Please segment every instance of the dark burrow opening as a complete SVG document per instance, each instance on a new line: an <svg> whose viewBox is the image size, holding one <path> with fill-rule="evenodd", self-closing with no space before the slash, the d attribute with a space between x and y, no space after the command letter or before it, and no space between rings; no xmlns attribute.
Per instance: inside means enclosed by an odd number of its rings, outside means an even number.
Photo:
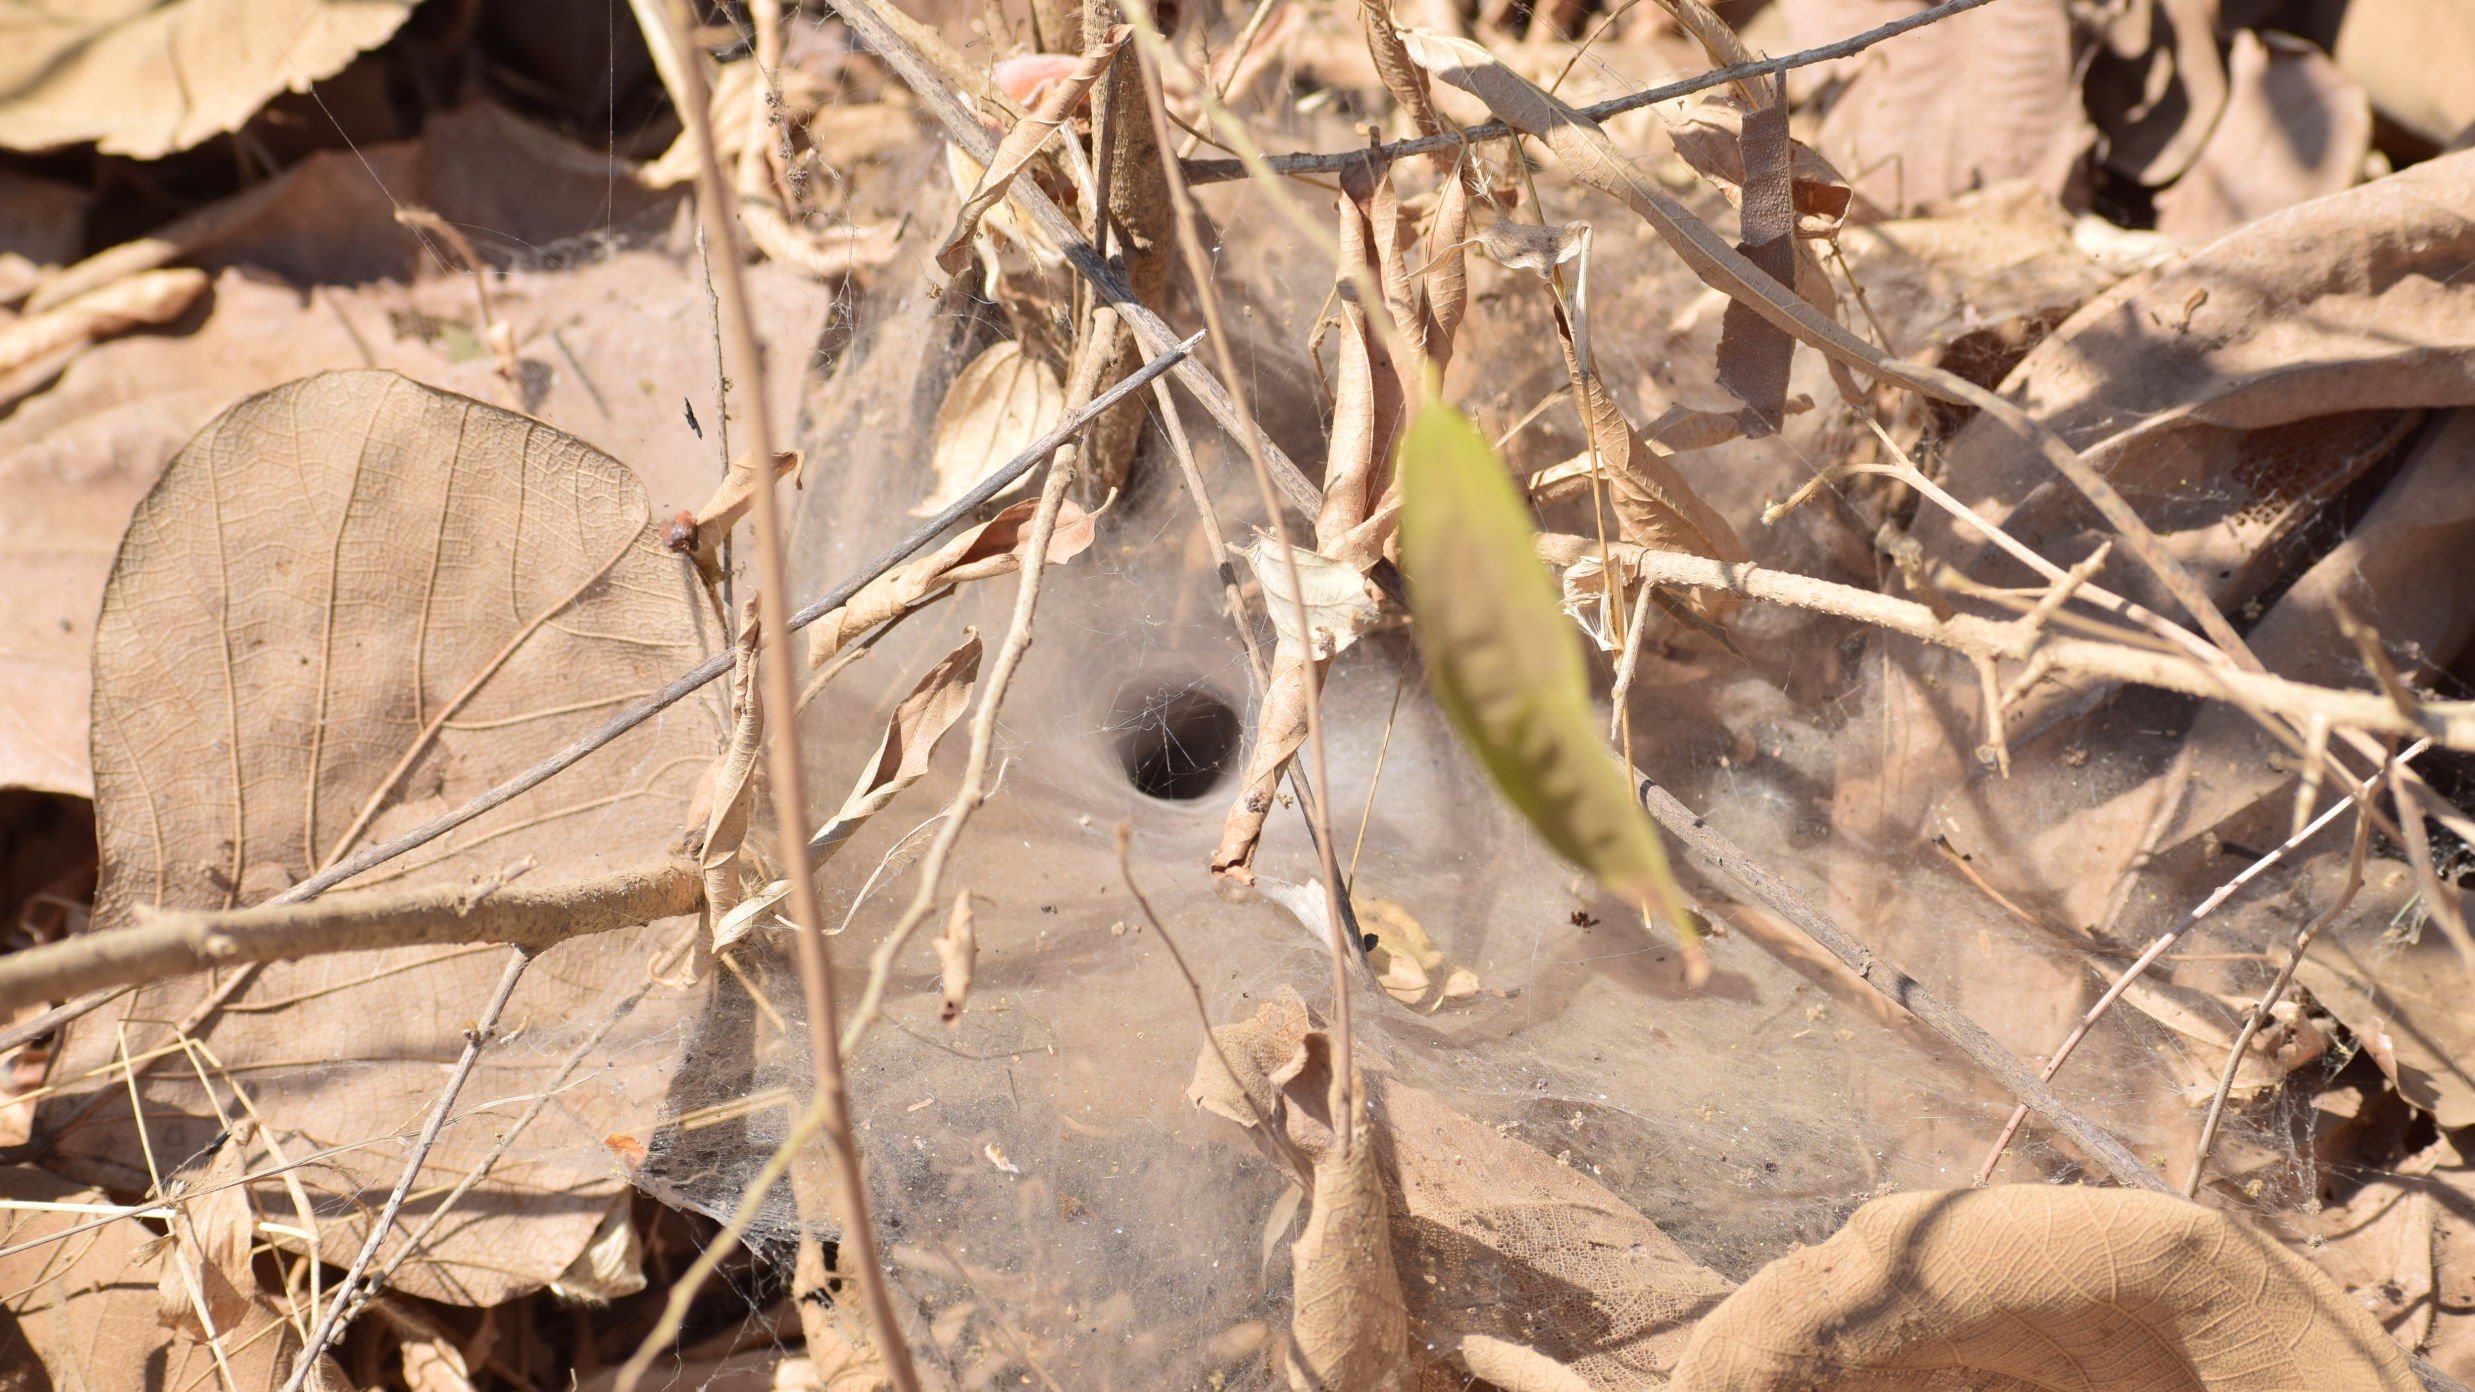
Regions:
<svg viewBox="0 0 2475 1392"><path fill-rule="evenodd" d="M1121 692L1112 711L1109 725L1120 766L1131 786L1150 797L1181 801L1199 799L1215 789L1240 752L1245 732L1240 714L1216 693L1197 686L1152 682L1133 684Z"/></svg>

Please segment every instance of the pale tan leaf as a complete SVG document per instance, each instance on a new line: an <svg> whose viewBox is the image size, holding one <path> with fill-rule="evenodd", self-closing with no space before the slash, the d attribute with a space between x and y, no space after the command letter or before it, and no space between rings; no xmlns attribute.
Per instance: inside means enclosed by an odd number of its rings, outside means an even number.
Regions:
<svg viewBox="0 0 2475 1392"><path fill-rule="evenodd" d="M1070 116L1133 32L1127 25L1116 25L1107 30L1082 54L1071 70L1042 80L1040 104L1003 137L977 184L965 198L954 227L935 253L939 267L949 276L958 274L969 259L971 246L984 213L1004 199L1007 189Z"/></svg>
<svg viewBox="0 0 2475 1392"><path fill-rule="evenodd" d="M938 514L994 470L1015 458L1065 415L1064 390L1048 363L1026 354L1018 342L1005 339L984 350L955 377L938 412L930 464L934 481L928 496L911 509L912 515L926 517Z"/></svg>
<svg viewBox="0 0 2475 1392"><path fill-rule="evenodd" d="M2428 142L2445 146L2475 126L2475 85L2461 79L2475 68L2475 12L2451 0L2378 0L2345 6L2330 50L2341 69L2368 91L2376 109Z"/></svg>
<svg viewBox="0 0 2475 1392"><path fill-rule="evenodd" d="M2107 168L2148 187L2161 187L2182 177L2208 141L2226 107L2228 80L2220 50L2220 0L2146 0L2114 11L2104 26L2084 84L2084 103L2102 135L2102 158Z"/></svg>
<svg viewBox="0 0 2475 1392"><path fill-rule="evenodd" d="M1408 1321L1395 1263L1386 1189L1374 1145L1361 1127L1357 1143L1346 1150L1328 1139L1337 1122L1328 1111L1334 1064L1330 1039L1314 1030L1302 1038L1298 1054L1275 1077L1294 1140L1307 1133L1304 1151L1314 1157L1311 1206L1305 1227L1292 1246L1293 1296L1292 1339L1283 1364L1293 1392L1338 1392L1339 1388L1381 1390L1396 1386L1408 1360Z"/></svg>
<svg viewBox="0 0 2475 1392"><path fill-rule="evenodd" d="M1313 1022L1297 990L1284 984L1246 1020L1212 1030L1220 1048L1204 1046L1185 1094L1189 1102L1246 1127L1255 1128L1272 1115L1276 1090L1269 1080L1270 1074L1298 1051Z"/></svg>
<svg viewBox="0 0 2475 1392"><path fill-rule="evenodd" d="M0 380L97 339L143 325L163 324L184 314L208 286L207 274L189 267L141 272L79 296L49 310L19 319L0 330ZM20 377L11 387L0 387L0 405L41 383Z"/></svg>
<svg viewBox="0 0 2475 1392"><path fill-rule="evenodd" d="M2475 1124L2475 1007L2470 1007L2464 976L2448 943L2428 927L2421 942L2384 942L2379 923L2358 922L2318 939L2299 968L2297 980L2328 1013L2347 1027L2411 1105L2430 1113L2445 1130ZM2388 874L2401 877L2401 868L2388 868Z"/></svg>
<svg viewBox="0 0 2475 1392"><path fill-rule="evenodd" d="M874 756L861 769L839 809L810 836L807 853L818 866L838 852L851 836L926 774L937 744L967 709L982 655L982 642L974 632L932 667L892 713ZM722 951L757 929L789 894L789 881L779 878L717 917L713 940L714 951Z"/></svg>
<svg viewBox="0 0 2475 1392"><path fill-rule="evenodd" d="M2071 20L2065 0L2006 0L1888 40L1850 61L1847 85L1824 118L1816 145L1838 169L1860 171L1855 186L1868 200L1898 216L1964 192L2015 177L2058 193L2091 140L2080 102Z"/></svg>
<svg viewBox="0 0 2475 1392"><path fill-rule="evenodd" d="M970 893L966 892L958 895L941 934L934 944L941 971L940 1019L949 1026L958 1024L971 990L977 947Z"/></svg>
<svg viewBox="0 0 2475 1392"><path fill-rule="evenodd" d="M236 1123L224 1144L202 1163L176 1179L175 1190L202 1196L175 1209L170 1242L162 1251L157 1308L162 1324L195 1342L239 1328L250 1313L259 1288L250 1260L257 1222L247 1186L236 1183L247 1171L257 1125L246 1119Z"/></svg>
<svg viewBox="0 0 2475 1392"><path fill-rule="evenodd" d="M2372 142L2372 112L2365 94L2318 49L2288 36L2237 30L2227 60L2228 98L2222 115L2189 170L2156 197L2157 231L2194 245L2206 243L2268 213L2351 188L2361 176Z"/></svg>
<svg viewBox="0 0 2475 1392"><path fill-rule="evenodd" d="M2398 1346L2363 1308L2306 1261L2227 1215L2157 1193L2035 1184L1893 1195L1867 1204L1829 1241L1774 1261L1702 1321L1675 1374L1675 1392L1837 1392L1910 1379L1927 1386L2102 1387L2118 1392L2158 1392L2203 1387L2223 1392L2273 1392L2306 1387L2348 1392L2411 1392L2420 1385Z"/></svg>
<svg viewBox="0 0 2475 1392"><path fill-rule="evenodd" d="M264 898L350 850L431 818L521 769L699 660L715 646L684 563L658 547L638 481L622 464L535 422L380 371L312 377L241 402L182 450L132 520L97 625L93 742L103 867L96 928L125 924L139 908L221 908ZM492 954L410 949L271 964L199 1032L228 1068L285 1060L288 1086L260 1097L269 1130L286 1148L355 1147L421 1113L503 965ZM492 882L523 852L569 876L585 876L671 842L724 723L709 692L620 738L607 752L382 871L380 883ZM671 1064L653 1057L619 1063L609 1080L536 1121L544 1130L475 1189L473 1203L522 1207L521 1223L447 1225L393 1280L409 1293L486 1303L538 1287L580 1251L620 1181L599 1164L554 1159L562 1135L581 1156L594 1136L639 1128ZM656 929L574 941L550 952L514 995L510 1018L535 1022L520 1047L490 1050L471 1084L488 1096L536 1086L542 1050L557 1058L637 981ZM301 1176L321 1212L321 1255L344 1264L395 1177L395 1155L349 1149ZM187 979L152 985L72 1031L62 1059L78 1078L128 1043L149 1048L197 1006L209 984ZM92 1110L50 1159L67 1172L143 1189L126 1088L116 1078L98 1097L79 1087L50 1105ZM137 1086L157 1151L194 1152L221 1128L192 1080L166 1068ZM490 1147L489 1136L450 1128L429 1156L406 1221L417 1223ZM653 1027L693 1000L659 991L636 1008Z"/></svg>
<svg viewBox="0 0 2475 1392"><path fill-rule="evenodd" d="M385 42L413 11L410 0L97 0L85 4L25 6L10 22L7 54L0 64L0 145L30 151L95 140L102 152L152 160L240 126L268 99L286 90L300 91L342 69L356 54Z"/></svg>
<svg viewBox="0 0 2475 1392"><path fill-rule="evenodd" d="M1460 1346L1461 1359L1474 1376L1507 1392L1594 1392L1593 1385L1566 1365L1525 1346L1488 1335L1465 1335Z"/></svg>
<svg viewBox="0 0 2475 1392"><path fill-rule="evenodd" d="M1388 305L1365 303L1361 285L1382 285L1387 257L1378 242L1375 209L1379 185L1389 192L1390 173L1359 164L1344 173L1339 208L1340 259L1333 288L1340 312L1333 409L1324 475L1325 498L1316 522L1317 549L1337 553L1344 536L1374 516L1392 480L1394 448L1403 425L1405 387L1387 344L1387 327L1377 316L1390 316ZM1372 556L1350 558L1371 564Z"/></svg>
<svg viewBox="0 0 2475 1392"><path fill-rule="evenodd" d="M1312 550L1293 549L1299 589L1290 584L1290 562L1277 539L1259 536L1230 550L1247 561L1261 589L1264 605L1275 629L1278 656L1289 661L1308 655L1323 661L1346 649L1382 618L1380 596L1361 568ZM1302 599L1308 632L1300 633L1298 613Z"/></svg>
<svg viewBox="0 0 2475 1392"><path fill-rule="evenodd" d="M745 451L731 461L713 495L695 513L698 561L710 573L718 573L718 548L721 541L753 507L757 489L773 485L780 479L797 474L803 461L799 450L775 451L770 472L760 469L752 454Z"/></svg>
<svg viewBox="0 0 2475 1392"><path fill-rule="evenodd" d="M614 1197L603 1213L598 1227L574 1261L548 1287L562 1300L603 1304L644 1290L643 1246L634 1224L632 1195L623 1193Z"/></svg>
<svg viewBox="0 0 2475 1392"><path fill-rule="evenodd" d="M861 589L847 604L809 625L809 664L820 666L870 629L925 605L956 584L1014 573L1020 566L1036 501L1027 500L1010 506L987 522L965 530L934 551L896 568ZM1064 503L1051 534L1046 560L1051 566L1066 563L1091 545L1097 525L1091 515L1069 500Z"/></svg>

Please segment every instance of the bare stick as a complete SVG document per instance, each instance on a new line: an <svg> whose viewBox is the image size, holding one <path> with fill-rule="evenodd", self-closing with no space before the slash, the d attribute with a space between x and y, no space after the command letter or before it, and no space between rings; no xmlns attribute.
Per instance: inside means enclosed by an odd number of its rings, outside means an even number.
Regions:
<svg viewBox="0 0 2475 1392"><path fill-rule="evenodd" d="M2323 829L2346 809L2347 803L2340 801L2219 887L2168 930L2158 936L2085 1013L2048 1061L2040 1077L2049 1083L2093 1027L2125 991L2186 934L2245 885ZM1985 1184L2026 1117L2026 1107L2016 1108L1977 1172L1976 1183ZM2429 748L2428 739L2409 748L2397 761L2401 764ZM2384 774L2377 772L2362 782L2358 797L2367 795Z"/></svg>
<svg viewBox="0 0 2475 1392"><path fill-rule="evenodd" d="M1581 108L1594 121L1712 88L1849 56L1881 42L1987 3L1991 0L1945 0L1941 4L1834 43L1783 56L1716 69L1697 76ZM1370 156L1387 161L1510 137L1515 132L1503 122L1491 120L1464 129L1335 154L1303 153L1271 157L1269 166L1279 174L1334 173ZM1221 182L1246 177L1247 170L1238 160L1188 160L1183 163L1189 184Z"/></svg>
<svg viewBox="0 0 2475 1392"><path fill-rule="evenodd" d="M2117 643L2057 636L1967 614L1937 620L1926 605L1788 572L1611 542L1614 556L1644 581L1725 591L1747 597L1851 618L1973 655L2023 662L2042 655L2056 668L2216 700L2236 701L2299 720L2315 713L2327 714L2337 728L2403 736L2426 736L2443 747L2475 751L2475 701L2425 701L2411 724L2382 693L2326 688L2261 672L2206 664L2178 654L2139 649ZM1589 538L1551 533L1539 537L1539 555L1553 565L1569 566L1597 549Z"/></svg>
<svg viewBox="0 0 2475 1392"><path fill-rule="evenodd" d="M5 1054L46 1035L132 989L128 984L101 988L52 1008L39 1015L0 1031L0 1054Z"/></svg>
<svg viewBox="0 0 2475 1392"><path fill-rule="evenodd" d="M1697 857L1734 880L1766 908L1800 930L1879 993L1917 1017L1969 1057L2007 1091L2027 1104L2123 1184L2169 1194L2175 1190L2116 1138L2066 1106L2010 1051L1964 1014L1855 939L1655 783L1635 770L1638 795L1648 812Z"/></svg>
<svg viewBox="0 0 2475 1392"><path fill-rule="evenodd" d="M913 898L894 927L874 950L861 1000L838 1048L847 1056L878 1015L894 961L910 937L933 913L951 853L972 815L991 793L987 781L1000 707L1032 639L1032 626L1047 565L1042 563L1075 470L1076 444L1062 446L1051 465L1021 551L1028 561L1022 568L1010 622L973 713L968 752L962 777L924 857ZM1086 396L1091 388L1087 373L1097 373L1103 353L1077 353L1082 368L1069 392ZM1104 305L1096 307L1087 330L1092 340L1116 333L1116 314Z"/></svg>
<svg viewBox="0 0 2475 1392"><path fill-rule="evenodd" d="M786 859L790 910L795 924L796 962L809 1024L815 1107L822 1112L839 1220L888 1379L896 1392L918 1392L917 1372L895 1314L879 1253L838 1047L833 972L809 857L795 853ZM763 367L744 278L733 206L714 148L704 76L685 38L692 21L686 0L657 8L655 0L630 0L663 79L698 151L697 200L708 240L721 254L712 259L732 377L742 390L748 447L760 461L773 457L770 423L760 390ZM764 706L778 714L766 730L768 771L778 835L786 846L803 846L809 833L797 728L798 662L791 648L788 580L775 476L761 469L751 518L758 549L758 605L764 640L758 655Z"/></svg>
<svg viewBox="0 0 2475 1392"><path fill-rule="evenodd" d="M391 840L369 848L265 901L269 904L287 904L313 898L333 886L431 841L531 790L731 670L732 656L726 651L693 668L657 692L523 772L449 812ZM1187 358L1200 333L1160 354L1081 410L1073 412L1014 459L985 478L890 549L790 617L786 628L794 631L847 604L864 586L885 574L1015 482L1094 417Z"/></svg>
<svg viewBox="0 0 2475 1392"><path fill-rule="evenodd" d="M687 860L660 860L583 881L543 884L446 885L338 898L313 904L266 904L230 911L140 911L140 921L125 929L67 939L0 957L0 1010L76 992L161 980L214 968L342 952L473 943L504 943L539 952L569 938L634 926L696 911L704 899L695 864Z"/></svg>
<svg viewBox="0 0 2475 1392"><path fill-rule="evenodd" d="M415 1180L446 1121L456 1099L488 1043L495 1037L498 1020L534 954L530 948L516 948L479 1021L466 1032L466 1045L379 1216L373 1222L363 1246L335 1291L333 1300L305 1342L283 1392L300 1392L319 1358L336 1333L338 1322L354 1291L397 1218Z"/></svg>

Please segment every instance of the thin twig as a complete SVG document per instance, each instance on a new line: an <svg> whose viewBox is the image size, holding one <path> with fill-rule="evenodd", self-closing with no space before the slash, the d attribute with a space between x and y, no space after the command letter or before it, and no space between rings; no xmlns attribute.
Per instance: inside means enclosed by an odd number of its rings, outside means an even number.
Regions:
<svg viewBox="0 0 2475 1392"><path fill-rule="evenodd" d="M2226 1105L2249 1044L2291 984L2303 958L2317 936L2350 908L2363 883L2363 869L2369 842L2370 818L2358 816L2349 854L2346 881L2335 901L2298 933L2287 960L2234 1039L2211 1100L2197 1141L2192 1168L2182 1189L2183 1197L2196 1199L2218 1131Z"/></svg>
<svg viewBox="0 0 2475 1392"><path fill-rule="evenodd" d="M2426 701L2412 724L2380 693L2322 687L2266 673L2207 664L2175 654L2137 649L2116 643L2023 632L2015 625L1962 613L1940 621L1924 604L1744 562L1729 562L1613 542L1615 557L1644 581L1724 591L1749 598L1838 615L1975 655L2022 661L2044 654L2055 668L2215 700L2235 701L2297 720L2322 712L2340 729L2403 736L2426 736L2443 747L2475 751L2475 701ZM1553 565L1569 566L1597 549L1587 537L1542 533L1539 554Z"/></svg>
<svg viewBox="0 0 2475 1392"><path fill-rule="evenodd" d="M1723 85L1846 57L1884 41L1987 3L1991 0L1945 0L1941 4L1837 42L1783 56L1716 69L1697 76L1581 108L1583 113L1595 121ZM1303 153L1273 157L1267 162L1276 173L1287 174L1336 172L1369 155L1386 161L1506 138L1515 133L1503 122L1491 120L1464 129L1335 154ZM1245 165L1235 160L1185 161L1186 178L1193 184L1220 182L1246 177Z"/></svg>
<svg viewBox="0 0 2475 1392"><path fill-rule="evenodd" d="M481 1054L496 1035L498 1020L534 955L530 949L516 948L479 1020L466 1033L466 1043L394 1187L344 1278L336 1286L333 1299L303 1345L283 1392L300 1392L337 1330L338 1323L354 1291L398 1217L413 1184Z"/></svg>
<svg viewBox="0 0 2475 1392"><path fill-rule="evenodd" d="M1638 793L1647 811L1696 856L1734 880L1765 907L1800 930L1878 992L1911 1013L1957 1047L2015 1098L2022 1100L2123 1184L2169 1194L2175 1191L2115 1137L2062 1103L2015 1055L1964 1014L1855 939L1655 783L1635 770Z"/></svg>
<svg viewBox="0 0 2475 1392"><path fill-rule="evenodd" d="M796 963L809 1025L814 1105L822 1112L842 1240L864 1301L886 1375L895 1392L918 1392L917 1373L893 1307L878 1249L837 1039L834 981L810 859L797 853L786 858L790 912L795 923ZM760 462L774 455L769 415L761 390L763 370L732 209L736 206L716 155L704 76L685 37L693 22L686 0L630 0L664 82L698 152L697 201L708 240L721 254L713 263L732 378L744 403L748 448ZM751 518L757 544L759 621L762 626L759 671L764 707L780 714L766 730L767 764L777 832L786 846L802 846L809 837L797 723L798 662L790 644L790 601L776 477L760 468Z"/></svg>

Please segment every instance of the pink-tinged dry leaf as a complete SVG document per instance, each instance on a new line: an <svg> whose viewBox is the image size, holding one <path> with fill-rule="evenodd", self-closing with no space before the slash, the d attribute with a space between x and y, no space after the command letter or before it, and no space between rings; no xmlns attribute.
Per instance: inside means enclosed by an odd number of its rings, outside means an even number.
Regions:
<svg viewBox="0 0 2475 1392"><path fill-rule="evenodd" d="M356 54L385 42L413 11L413 0L180 0L121 3L24 6L9 24L10 44L0 69L0 145L30 151L95 140L103 153L154 159L239 127L267 100L286 90L300 91L342 69Z"/></svg>
<svg viewBox="0 0 2475 1392"><path fill-rule="evenodd" d="M2156 199L2157 231L2194 245L2209 242L2241 225L2281 209L2351 188L2361 176L2372 140L2372 112L2364 93L2315 47L2287 36L2242 30L2234 35L2227 68L2231 92L2222 116L2194 164Z"/></svg>
<svg viewBox="0 0 2475 1392"><path fill-rule="evenodd" d="M639 483L624 465L538 423L380 371L315 376L252 398L218 418L172 462L129 526L97 626L94 743L102 872L96 928L109 932L143 907L212 909L259 901L355 848L428 820L544 756L698 661L717 644L684 562L658 547ZM194 1031L231 1070L282 1069L283 1085L256 1094L269 1141L292 1155L395 1133L424 1112L502 966L497 952L411 949L274 964ZM445 1300L492 1304L556 1278L592 1235L621 1182L602 1167L539 1157L592 1154L591 1137L645 1127L676 1053L609 1042L596 1056L597 1082L543 1115L535 1142L504 1163L395 1277L396 1288ZM658 852L676 837L701 770L724 740L718 693L706 691L640 727L576 769L366 878L363 885L487 881L524 858L579 878ZM670 932L658 927L572 942L544 955L515 994L508 1018L532 1022L517 1046L489 1050L471 1085L480 1096L518 1095L607 1020ZM116 1081L55 1096L44 1115L67 1131L45 1162L69 1176L142 1189L128 1091ZM213 983L192 979L154 985L73 1028L55 1077L81 1080L129 1047L154 1048L207 998ZM343 1264L397 1172L395 1151L349 1151L301 1176L322 1207L320 1255ZM189 1070L158 1069L135 1089L156 1152L192 1153L221 1128ZM414 1222L491 1147L487 1129L449 1127L429 1159L406 1221ZM692 994L657 988L628 1021L649 1036L695 1004Z"/></svg>
<svg viewBox="0 0 2475 1392"><path fill-rule="evenodd" d="M157 1321L157 1294L142 1263L155 1238L135 1220L112 1223L68 1237L66 1232L94 1221L94 1212L14 1208L0 1215L0 1247L37 1244L0 1260L0 1385L30 1388L226 1388L209 1346L178 1335ZM259 1301L223 1337L224 1360L242 1392L279 1392L300 1346L297 1333L279 1311ZM112 1198L27 1166L0 1167L0 1197L13 1203L111 1206Z"/></svg>
<svg viewBox="0 0 2475 1392"><path fill-rule="evenodd" d="M1063 74L1042 73L1035 86L1042 94L1037 105L1003 137L977 183L965 196L954 226L934 256L946 276L958 275L967 263L981 218L1004 198L1009 187L1071 116L1133 32L1127 25L1110 26Z"/></svg>
<svg viewBox="0 0 2475 1392"><path fill-rule="evenodd" d="M2401 1349L2363 1309L2309 1263L2226 1215L2156 1193L2038 1185L1892 1195L1866 1204L1831 1240L1772 1262L1700 1323L1670 1385L1678 1392L1840 1392L1893 1385L2166 1392L2205 1387L2217 1392L2413 1392L2419 1385Z"/></svg>
<svg viewBox="0 0 2475 1392"><path fill-rule="evenodd" d="M1065 415L1064 389L1049 364L1025 353L1018 342L1006 339L985 349L955 377L938 412L931 455L932 485L928 495L911 509L913 517L935 516L994 470L1011 461Z"/></svg>
<svg viewBox="0 0 2475 1392"><path fill-rule="evenodd" d="M2475 125L2475 85L2463 79L2475 69L2475 11L2453 0L2358 0L2343 7L2333 42L2321 35L2341 69L2369 92L2375 109L2423 139L2445 147Z"/></svg>
<svg viewBox="0 0 2475 1392"><path fill-rule="evenodd" d="M2090 141L2081 108L2070 17L2065 0L2005 0L1894 38L1842 63L1846 85L1826 114L1815 145L1832 166L1850 173L1864 198L1897 216L2006 178L2025 178L2058 193ZM1831 32L1833 39L1914 10L1910 5L1871 6L1875 19Z"/></svg>

